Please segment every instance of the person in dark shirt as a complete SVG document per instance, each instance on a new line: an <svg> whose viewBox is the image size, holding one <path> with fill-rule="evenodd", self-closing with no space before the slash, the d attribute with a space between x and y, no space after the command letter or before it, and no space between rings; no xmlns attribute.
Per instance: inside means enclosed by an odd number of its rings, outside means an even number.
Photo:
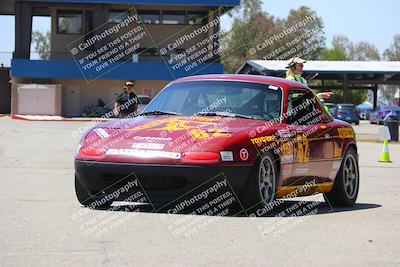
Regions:
<svg viewBox="0 0 400 267"><path fill-rule="evenodd" d="M125 84L124 88L124 92L117 96L114 106L114 113L115 115L121 117L119 118L129 117L127 116L132 117L137 115L138 105L138 99L137 95L133 92L133 88L134 82L128 80Z"/></svg>

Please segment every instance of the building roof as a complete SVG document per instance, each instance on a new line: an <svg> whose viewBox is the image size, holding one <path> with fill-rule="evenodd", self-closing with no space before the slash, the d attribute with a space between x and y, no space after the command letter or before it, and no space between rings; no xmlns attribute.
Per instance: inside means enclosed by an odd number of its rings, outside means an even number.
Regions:
<svg viewBox="0 0 400 267"><path fill-rule="evenodd" d="M307 79L328 80L343 80L344 75L347 75L349 82L353 84L400 84L400 61L311 61L306 62L304 65L304 75ZM286 67L289 61L277 60L247 60L237 71L236 73L246 73L264 75L279 76L284 77L287 70Z"/></svg>
<svg viewBox="0 0 400 267"><path fill-rule="evenodd" d="M23 2L46 3L67 3L76 4L80 3L89 4L110 4L133 5L143 5L172 6L188 6L221 7L232 8L232 7L240 5L240 0L9 0L5 1L0 1L0 15L15 15L15 2Z"/></svg>
<svg viewBox="0 0 400 267"><path fill-rule="evenodd" d="M46 2L69 3L89 3L104 4L102 3L109 4L118 4L141 5L150 5L173 6L235 6L240 5L240 0L17 0L15 1L34 2Z"/></svg>
<svg viewBox="0 0 400 267"><path fill-rule="evenodd" d="M400 61L307 61L304 65L304 71L319 72L371 72L375 73L378 72L382 72L400 73ZM286 71L286 68L288 61L278 60L248 60L246 63L258 69L263 72L268 70L275 71ZM240 69L236 72L240 73Z"/></svg>

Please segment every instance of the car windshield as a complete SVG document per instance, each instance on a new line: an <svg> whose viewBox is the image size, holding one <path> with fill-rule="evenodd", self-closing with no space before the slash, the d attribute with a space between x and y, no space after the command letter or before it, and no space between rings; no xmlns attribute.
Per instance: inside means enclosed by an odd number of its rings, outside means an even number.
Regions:
<svg viewBox="0 0 400 267"><path fill-rule="evenodd" d="M195 81L191 82L185 82L173 84L162 91L146 108L142 113L155 112L166 112L192 116L224 116L246 118L265 120L273 120L280 121L282 100L282 91L278 86L255 83L245 82L221 81Z"/></svg>

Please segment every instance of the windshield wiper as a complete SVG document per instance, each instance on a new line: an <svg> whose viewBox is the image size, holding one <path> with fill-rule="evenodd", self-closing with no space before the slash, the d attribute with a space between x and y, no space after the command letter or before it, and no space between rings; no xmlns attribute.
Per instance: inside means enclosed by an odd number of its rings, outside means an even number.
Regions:
<svg viewBox="0 0 400 267"><path fill-rule="evenodd" d="M238 118L255 119L251 116L227 112L198 112L200 113L195 113L199 116L216 116L227 117Z"/></svg>
<svg viewBox="0 0 400 267"><path fill-rule="evenodd" d="M153 115L182 115L182 114L174 112L163 111L159 110L153 110L155 111L151 111L145 112L140 114L140 116Z"/></svg>

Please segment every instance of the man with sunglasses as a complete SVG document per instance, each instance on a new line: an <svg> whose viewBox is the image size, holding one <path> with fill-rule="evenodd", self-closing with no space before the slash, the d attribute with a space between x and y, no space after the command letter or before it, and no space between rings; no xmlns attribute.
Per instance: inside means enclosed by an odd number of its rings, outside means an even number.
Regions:
<svg viewBox="0 0 400 267"><path fill-rule="evenodd" d="M121 118L129 117L133 117L137 115L138 107L138 99L137 95L133 92L134 81L127 81L125 84L123 93L120 94L116 99L114 106L114 112L115 116L117 116Z"/></svg>

